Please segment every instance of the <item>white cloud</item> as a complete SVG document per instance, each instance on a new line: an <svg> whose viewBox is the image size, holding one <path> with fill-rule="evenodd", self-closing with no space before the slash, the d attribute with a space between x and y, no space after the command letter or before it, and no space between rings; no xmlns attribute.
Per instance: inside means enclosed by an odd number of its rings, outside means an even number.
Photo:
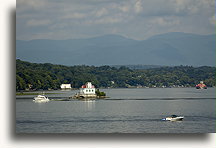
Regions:
<svg viewBox="0 0 216 148"><path fill-rule="evenodd" d="M47 1L45 0L17 0L17 3L18 11L23 11L31 9L38 10L43 8L49 5Z"/></svg>
<svg viewBox="0 0 216 148"><path fill-rule="evenodd" d="M141 13L143 9L142 5L142 1L140 0L136 1L136 2L134 6L134 9L136 13Z"/></svg>
<svg viewBox="0 0 216 148"><path fill-rule="evenodd" d="M70 13L63 16L64 19L81 19L87 17L88 14L84 13L78 13L74 12L76 13Z"/></svg>
<svg viewBox="0 0 216 148"><path fill-rule="evenodd" d="M215 20L212 16L215 14L214 7L214 0L117 0L88 0L84 1L76 0L21 0L17 0L17 28L18 32L17 37L22 36L22 40L25 35L27 40L33 34L37 34L37 32L43 32L43 37L57 38L61 35L61 38L70 38L85 37L85 35L89 37L102 34L117 33L138 39L143 39L155 34L168 32L171 31L176 31L189 32L201 34L208 34L214 31ZM58 30L62 30L62 32L58 32ZM47 37L45 33L49 34ZM33 37L40 37L39 35Z"/></svg>
<svg viewBox="0 0 216 148"><path fill-rule="evenodd" d="M45 26L51 24L51 21L49 20L40 20L32 19L28 21L27 21L26 25L29 26L34 26L32 27L41 26Z"/></svg>
<svg viewBox="0 0 216 148"><path fill-rule="evenodd" d="M125 3L112 3L110 7L111 8L114 10L121 10L119 11L126 13L124 12L129 12L130 8L131 10L132 5L126 1L123 2Z"/></svg>
<svg viewBox="0 0 216 148"><path fill-rule="evenodd" d="M216 24L216 20L215 16L213 16L209 18L209 21L211 25L215 26Z"/></svg>
<svg viewBox="0 0 216 148"><path fill-rule="evenodd" d="M179 25L180 24L180 20L176 18L161 17L155 17L157 18L153 18L153 19L149 21L154 25L166 26Z"/></svg>
<svg viewBox="0 0 216 148"><path fill-rule="evenodd" d="M209 10L211 11L213 10L207 8L211 8L214 2L214 0L170 0L170 2L173 6L174 9L176 13L181 13L183 12L188 14L205 13L209 12ZM205 11L202 11L203 10Z"/></svg>
<svg viewBox="0 0 216 148"><path fill-rule="evenodd" d="M119 9L123 12L128 12L130 10L130 6L124 5L123 6L119 6Z"/></svg>
<svg viewBox="0 0 216 148"><path fill-rule="evenodd" d="M105 8L101 8L101 9L95 12L95 16L98 17L100 17L104 15L108 14L108 10Z"/></svg>
<svg viewBox="0 0 216 148"><path fill-rule="evenodd" d="M102 18L94 20L90 20L83 22L87 25L102 24L113 24L122 22L122 19L118 17L105 17L103 18Z"/></svg>

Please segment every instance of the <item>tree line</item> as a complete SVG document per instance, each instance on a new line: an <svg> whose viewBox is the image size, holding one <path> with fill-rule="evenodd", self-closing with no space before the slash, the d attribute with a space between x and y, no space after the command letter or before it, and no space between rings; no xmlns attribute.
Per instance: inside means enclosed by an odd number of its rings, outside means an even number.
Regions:
<svg viewBox="0 0 216 148"><path fill-rule="evenodd" d="M90 80L97 88L116 88L139 87L193 87L201 81L203 81L209 87L215 86L215 76L216 68L207 66L198 67L186 66L164 67L155 68L147 69L132 69L122 66L118 68L110 66L98 66L100 67L82 65L76 66L70 66L56 65L48 63L42 64L26 62L18 59L16 61L16 91L27 90L39 90L60 89L60 84L71 84L73 88L78 88Z"/></svg>

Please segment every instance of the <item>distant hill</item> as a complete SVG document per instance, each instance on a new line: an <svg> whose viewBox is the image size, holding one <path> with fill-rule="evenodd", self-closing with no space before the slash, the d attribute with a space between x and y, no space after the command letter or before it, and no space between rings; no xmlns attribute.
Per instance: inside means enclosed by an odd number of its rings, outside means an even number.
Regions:
<svg viewBox="0 0 216 148"><path fill-rule="evenodd" d="M215 66L215 35L200 35L176 32L172 33L168 33L154 36L146 40L139 41L127 38L117 35L108 35L85 39L57 40L49 40L45 39L25 41L17 40L16 43L16 54L17 58L22 60L39 63L49 63L67 65L97 65L95 66L104 65L168 65L166 66L183 65L201 66L205 65L210 66Z"/></svg>

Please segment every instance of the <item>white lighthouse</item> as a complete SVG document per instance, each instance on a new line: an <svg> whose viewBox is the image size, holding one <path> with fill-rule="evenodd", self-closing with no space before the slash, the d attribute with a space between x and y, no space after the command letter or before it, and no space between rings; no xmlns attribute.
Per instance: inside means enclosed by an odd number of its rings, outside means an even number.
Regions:
<svg viewBox="0 0 216 148"><path fill-rule="evenodd" d="M79 91L80 92L76 93L73 97L72 95L71 98L76 99L82 99L87 100L85 99L89 100L99 98L106 98L106 94L104 92L100 92L98 88L96 92L96 89L94 85L93 86L91 82L87 82L84 86L83 84Z"/></svg>
<svg viewBox="0 0 216 148"><path fill-rule="evenodd" d="M90 95L95 96L95 89L96 91L94 84L93 86L91 82L87 82L84 86L83 84L82 87L80 89L80 94L87 95L88 96L92 96Z"/></svg>

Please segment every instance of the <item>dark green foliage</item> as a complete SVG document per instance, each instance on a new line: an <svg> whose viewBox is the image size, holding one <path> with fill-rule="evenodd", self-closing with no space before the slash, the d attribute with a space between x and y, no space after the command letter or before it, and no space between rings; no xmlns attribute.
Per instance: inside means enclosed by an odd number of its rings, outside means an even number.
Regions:
<svg viewBox="0 0 216 148"><path fill-rule="evenodd" d="M59 89L62 83L67 83L72 84L72 87L79 88L88 81L90 81L97 87L105 87L103 88L111 87L115 88L120 87L141 87L139 86L148 87L176 87L180 86L189 87L194 87L199 81L203 81L208 86L215 86L215 76L216 68L214 67L203 66L203 67L180 66L172 67L163 67L151 69L139 70L133 70L123 66L119 68L116 68L108 66L102 66L98 67L81 65L83 66L70 66L55 65L46 63L44 64L40 64L25 62L20 60L16 60L16 90L23 90L30 89L34 90L43 89L45 90L50 89Z"/></svg>
<svg viewBox="0 0 216 148"><path fill-rule="evenodd" d="M100 97L101 96L106 96L106 93L99 91L99 89L98 89L95 91L96 95Z"/></svg>

